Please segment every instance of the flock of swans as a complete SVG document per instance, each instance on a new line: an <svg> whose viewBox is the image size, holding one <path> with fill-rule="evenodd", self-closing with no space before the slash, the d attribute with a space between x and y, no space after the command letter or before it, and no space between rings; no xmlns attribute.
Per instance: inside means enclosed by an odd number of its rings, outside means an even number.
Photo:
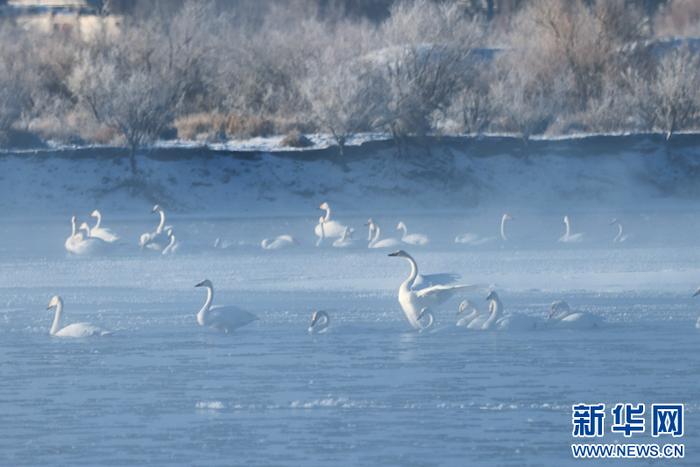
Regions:
<svg viewBox="0 0 700 467"><path fill-rule="evenodd" d="M86 221L77 226L77 219L74 215L71 219L71 233L65 242L65 249L70 253L76 255L92 255L108 253L113 247L125 244L120 241L120 237L111 230L102 226L102 215L99 210L95 210L89 215L95 218L95 223L91 228ZM317 240L315 244L320 247L328 240L334 248L346 248L356 244L353 236L355 229L331 218L332 212L328 203L324 202L318 207L324 212L314 229ZM159 216L159 221L154 230L140 235L138 244L141 249L152 251L165 255L177 253L180 245L174 233L174 227L166 224L165 210L159 205L155 205L151 211ZM404 245L417 246L424 246L430 243L429 236L419 233L409 233L406 223L400 220L395 229L401 233L400 237L392 237L382 238L381 227L370 217L365 225L368 229L367 247L373 249L398 248ZM499 236L482 236L472 232L461 234L454 238L455 243L476 246L496 241L507 242L509 238L506 232L506 223L514 219L509 213L504 213L500 219ZM282 234L276 237L263 239L260 243L260 247L265 250L277 250L301 245L291 234ZM584 233L572 233L571 221L568 215L563 217L564 231L558 242L573 243L582 242ZM629 237L623 230L620 220L613 219L609 225L617 227L617 233L613 239L615 243L625 242ZM231 246L217 238L212 246L217 249L227 248Z"/></svg>
<svg viewBox="0 0 700 467"><path fill-rule="evenodd" d="M601 327L604 323L600 317L590 313L571 309L565 301L555 301L551 306L546 319L537 319L520 313L504 312L504 307L496 291L490 289L487 296L488 309L482 312L469 300L460 301L456 325L469 330L530 330L551 327L579 329ZM485 286L454 284L458 277L452 274L420 275L415 259L404 250L399 249L387 256L403 258L410 264L409 276L399 285L398 301L409 324L420 332L432 328L435 322L432 309L444 303L457 294L485 290ZM111 230L102 226L102 214L96 209L89 216L96 218L93 227L82 221L78 229L76 216L71 217L71 233L65 242L65 248L70 254L85 255L102 253L112 246L121 244L120 237ZM233 306L213 306L214 288L211 281L205 280L195 286L206 288L207 293L205 303L196 315L197 325L209 327L227 333L251 323L258 319L254 314ZM165 212L159 204L151 209L160 219L153 231L143 233L139 238L138 247L165 255L175 254L179 246L172 225L166 225ZM327 239L333 247L342 248L352 245L354 229L334 219L329 204L325 201L318 208L324 211L313 231L318 238L315 246L321 246ZM381 238L381 228L371 217L365 224L368 228L368 248L399 248L404 245L423 246L429 243L428 235L408 232L405 222L399 222L396 229L401 232L400 238ZM87 323L75 323L60 329L63 301L59 296L54 296L48 305L48 309L55 309L55 316L49 334L59 337L109 336L110 332ZM506 224L514 218L506 212L501 216L499 237L483 237L473 233L465 233L454 238L456 243L478 245L493 241L507 241ZM313 311L308 333L325 333L330 327L330 315L324 311ZM275 238L262 240L261 247L267 251L299 245L291 235L283 234ZM572 233L571 221L568 215L563 218L564 232L558 241L566 243L582 242L584 233ZM609 225L617 227L617 235L613 238L614 243L624 242L628 237L618 219L613 219ZM214 248L226 248L217 238ZM700 318L695 326L700 328ZM700 295L699 288L694 296Z"/></svg>

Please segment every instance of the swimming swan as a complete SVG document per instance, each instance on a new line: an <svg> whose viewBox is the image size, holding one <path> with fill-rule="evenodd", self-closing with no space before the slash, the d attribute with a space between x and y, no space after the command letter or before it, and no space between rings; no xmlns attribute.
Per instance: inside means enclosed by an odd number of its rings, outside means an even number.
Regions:
<svg viewBox="0 0 700 467"><path fill-rule="evenodd" d="M47 307L47 310L55 308L54 320L50 329L50 335L56 337L77 338L81 338L93 336L102 336L109 335L110 333L88 323L77 323L71 324L63 328L60 328L60 324L63 308L63 302L60 296L56 295L50 301Z"/></svg>
<svg viewBox="0 0 700 467"><path fill-rule="evenodd" d="M92 237L100 238L106 242L111 243L118 241L119 237L110 230L111 229L101 227L102 216L99 210L95 209L90 215L96 218L96 223L90 230Z"/></svg>
<svg viewBox="0 0 700 467"><path fill-rule="evenodd" d="M584 234L582 233L571 234L571 229L570 220L567 214L563 220L565 227L565 233L559 238L559 242L570 243L577 243L582 241Z"/></svg>
<svg viewBox="0 0 700 467"><path fill-rule="evenodd" d="M517 331L535 330L538 326L538 321L531 317L518 313L513 313L503 314L503 304L495 291L491 291L486 299L489 303L489 313L488 317L484 317L480 316L470 322L467 326L468 329L477 330L497 330L502 331L506 330Z"/></svg>
<svg viewBox="0 0 700 467"><path fill-rule="evenodd" d="M330 319L328 314L324 311L314 311L312 315L311 321L308 328L308 333L313 334L319 334L324 333L328 330L330 323Z"/></svg>
<svg viewBox="0 0 700 467"><path fill-rule="evenodd" d="M387 255L389 256L405 258L411 265L411 270L407 279L403 281L398 290L398 301L407 319L412 327L419 330L424 327L420 321L421 312L426 308L434 305L438 305L448 300L456 292L460 291L477 290L482 287L474 285L436 285L417 290L413 289L413 284L418 274L418 267L416 262L406 251L400 250Z"/></svg>
<svg viewBox="0 0 700 467"><path fill-rule="evenodd" d="M171 255L176 253L179 248L179 242L177 241L172 229L167 229L166 233L170 239L168 245L162 250L161 255Z"/></svg>
<svg viewBox="0 0 700 467"><path fill-rule="evenodd" d="M467 311L472 311L467 315L462 317L456 322L456 326L465 327L469 325L469 323L479 316L480 312L469 300L464 300L460 303L457 315L458 317Z"/></svg>
<svg viewBox="0 0 700 467"><path fill-rule="evenodd" d="M621 243L626 241L627 240L629 236L623 233L623 227L620 221L616 219L613 219L610 223L609 225L616 225L618 228L618 232L616 236L614 237L613 242L616 243Z"/></svg>
<svg viewBox="0 0 700 467"><path fill-rule="evenodd" d="M165 226L165 214L163 209L157 204L152 208L152 213L158 213L160 217L160 221L154 232L145 233L140 236L139 245L142 248L146 248L157 251L162 251L171 240L167 234L166 229L172 229L172 226Z"/></svg>
<svg viewBox="0 0 700 467"><path fill-rule="evenodd" d="M343 236L335 240L332 245L337 248L345 248L351 246L353 242L352 236L354 232L354 229L346 226L344 231Z"/></svg>
<svg viewBox="0 0 700 467"><path fill-rule="evenodd" d="M416 245L421 246L425 245L429 243L429 239L426 235L422 234L407 234L407 227L405 223L401 221L397 226L397 230L401 230L403 233L401 239L402 242L412 245Z"/></svg>
<svg viewBox="0 0 700 467"><path fill-rule="evenodd" d="M207 297L205 303L196 316L197 322L200 326L208 326L227 333L244 326L258 319L254 314L233 306L216 306L212 307L213 295L214 294L212 282L207 279L195 285L195 287L207 287Z"/></svg>
<svg viewBox="0 0 700 467"><path fill-rule="evenodd" d="M285 234L286 235L281 235L271 240L267 238L263 239L261 243L261 247L266 250L275 250L295 246L297 243L293 237Z"/></svg>
<svg viewBox="0 0 700 467"><path fill-rule="evenodd" d="M573 329L588 329L601 327L604 323L601 317L591 313L575 310L571 310L567 302L559 300L551 304L549 313L547 319L547 324L550 326Z"/></svg>
<svg viewBox="0 0 700 467"><path fill-rule="evenodd" d="M371 236L374 231L374 235L369 242L368 248L391 248L396 247L401 245L401 241L394 238L390 238L379 240L381 234L380 227L370 218L366 224L369 228L369 235Z"/></svg>
<svg viewBox="0 0 700 467"><path fill-rule="evenodd" d="M65 248L68 252L76 254L80 254L78 250L81 243L83 239L83 234L77 231L76 224L76 216L71 216L71 226L72 228L70 236L66 239L64 244Z"/></svg>
<svg viewBox="0 0 700 467"><path fill-rule="evenodd" d="M346 226L334 220L331 220L331 210L329 205L327 202L323 202L318 208L325 211L325 216L322 217L323 221L319 220L319 224L315 228L315 233L319 240L317 244L320 245L321 240L324 238L338 238L342 236Z"/></svg>
<svg viewBox="0 0 700 467"><path fill-rule="evenodd" d="M455 243L466 244L473 246L478 246L490 242L495 241L497 237L482 237L474 233L466 233L457 236L455 239ZM510 214L504 213L501 218L499 232L501 241L507 241L508 239L505 228L507 221L514 219Z"/></svg>

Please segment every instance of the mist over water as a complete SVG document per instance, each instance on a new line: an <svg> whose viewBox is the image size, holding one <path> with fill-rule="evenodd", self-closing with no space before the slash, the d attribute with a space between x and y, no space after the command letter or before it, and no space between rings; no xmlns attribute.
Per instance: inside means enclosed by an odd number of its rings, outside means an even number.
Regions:
<svg viewBox="0 0 700 467"><path fill-rule="evenodd" d="M556 242L563 231L561 215L514 209L507 245L497 241L476 247L453 244L455 235L469 231L497 237L499 212L422 214L386 212L373 216L387 236L399 236L393 229L399 220L432 239L428 247L404 247L414 255L423 273L450 272L462 274L462 282L496 286L506 308L545 320L551 301L565 298L573 307L601 315L608 325L595 331L539 330L528 332L471 332L454 326L458 299L437 309L435 330L418 334L409 327L395 298L398 286L408 273L408 263L366 248L365 215L342 215L343 221L356 227L356 247L345 250L313 247L313 216L229 218L170 216L183 247L171 258L139 251L135 244L140 232L148 230L153 220L147 216L110 218L109 224L128 243L112 256L87 258L67 257L61 246L71 227L65 220L8 222L0 228L4 241L0 264L0 452L8 465L71 464L328 465L464 465L465 460L490 465L571 464L571 405L580 402L685 402L687 426L692 428L700 403L694 383L699 364L693 360L699 304L690 297L700 273L693 232L700 228L693 212L631 210L613 215L624 220L630 240L613 245L612 213L603 208L568 212L575 231L585 232L585 242L569 245ZM195 316L205 295L193 286L206 277L216 286L215 304L234 304L255 313L261 320L227 335L196 326ZM58 292L65 300L63 323L86 321L115 332L112 337L61 340L47 335L53 315L44 309L51 295ZM259 239L289 232L303 244L295 249L272 252L260 250ZM312 336L305 333L313 309L325 309L332 317L328 334ZM237 245L221 252L209 248L217 236ZM684 440L688 454L700 444L690 428ZM485 310L484 293L467 296ZM633 442L654 442L643 435Z"/></svg>

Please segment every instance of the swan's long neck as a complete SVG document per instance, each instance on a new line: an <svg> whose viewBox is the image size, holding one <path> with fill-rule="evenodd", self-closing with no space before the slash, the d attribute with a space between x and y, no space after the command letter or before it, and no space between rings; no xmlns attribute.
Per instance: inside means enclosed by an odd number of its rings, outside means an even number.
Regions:
<svg viewBox="0 0 700 467"><path fill-rule="evenodd" d="M330 220L331 215L331 211L330 207L325 207L327 208L323 208L325 212L324 221L325 222L331 221Z"/></svg>
<svg viewBox="0 0 700 467"><path fill-rule="evenodd" d="M620 240L623 235L623 228L622 224L618 222L617 224L618 228L618 233L614 239L613 241L616 242Z"/></svg>
<svg viewBox="0 0 700 467"><path fill-rule="evenodd" d="M71 227L72 225L71 235L72 237L76 235L77 233L76 226L76 222L75 218L71 218Z"/></svg>
<svg viewBox="0 0 700 467"><path fill-rule="evenodd" d="M403 224L402 223L399 227L399 230L403 231L402 238L405 238L407 235L407 227Z"/></svg>
<svg viewBox="0 0 700 467"><path fill-rule="evenodd" d="M62 313L63 306L63 302L59 299L56 306L54 318L50 331L50 335L55 335L59 330L60 321Z"/></svg>
<svg viewBox="0 0 700 467"><path fill-rule="evenodd" d="M375 233L374 231L374 236L370 242L370 246L374 245L379 241L380 233L380 227L375 225L374 227Z"/></svg>
<svg viewBox="0 0 700 467"><path fill-rule="evenodd" d="M91 230L89 226L85 225L81 228L81 230L85 230L86 234L86 236L88 239L91 235Z"/></svg>
<svg viewBox="0 0 700 467"><path fill-rule="evenodd" d="M208 286L207 289L207 297L205 302L203 306L200 310L197 315L197 321L199 325L204 326L205 322L206 315L209 311L211 307L213 300L213 288Z"/></svg>
<svg viewBox="0 0 700 467"><path fill-rule="evenodd" d="M501 238L503 241L507 241L507 237L505 231L506 220L507 222L508 218L504 215L501 220L500 229L500 234Z"/></svg>
<svg viewBox="0 0 700 467"><path fill-rule="evenodd" d="M368 236L367 240L370 242L372 242L373 238L373 234L375 229L375 225L374 224L370 222L368 225Z"/></svg>
<svg viewBox="0 0 700 467"><path fill-rule="evenodd" d="M402 283L401 287L410 290L411 286L415 280L418 274L418 269L417 264L414 259L410 256L406 256L407 262L408 260L411 266L411 271L409 277Z"/></svg>
<svg viewBox="0 0 700 467"><path fill-rule="evenodd" d="M571 234L570 229L570 222L568 218L568 217L564 219L565 227L565 237L570 237Z"/></svg>
<svg viewBox="0 0 700 467"><path fill-rule="evenodd" d="M101 224L102 217L100 212L99 211L95 211L96 222L92 230L100 228Z"/></svg>
<svg viewBox="0 0 700 467"><path fill-rule="evenodd" d="M320 246L323 241L325 238L325 225L324 227L325 222L324 218L321 218L319 223L320 229L321 234L316 244L316 246Z"/></svg>
<svg viewBox="0 0 700 467"><path fill-rule="evenodd" d="M329 326L330 322L330 320L329 316L325 313L319 313L320 317L317 322L315 328L319 331L325 330Z"/></svg>
<svg viewBox="0 0 700 467"><path fill-rule="evenodd" d="M163 230L165 225L165 215L163 210L159 209L158 211L160 216L160 222L158 226L157 225L156 233L160 234Z"/></svg>
<svg viewBox="0 0 700 467"><path fill-rule="evenodd" d="M484 324L484 328L487 329L493 325L500 315L502 311L502 304L498 298L495 298L490 301L489 306L490 316Z"/></svg>
<svg viewBox="0 0 700 467"><path fill-rule="evenodd" d="M169 243L163 251L163 252L161 253L166 254L170 253L174 245L176 240L174 235L172 235L171 234Z"/></svg>

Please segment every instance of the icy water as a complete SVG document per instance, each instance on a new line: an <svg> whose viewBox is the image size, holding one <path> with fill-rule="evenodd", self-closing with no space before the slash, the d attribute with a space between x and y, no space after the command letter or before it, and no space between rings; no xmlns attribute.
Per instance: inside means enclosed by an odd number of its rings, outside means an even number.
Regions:
<svg viewBox="0 0 700 467"><path fill-rule="evenodd" d="M437 311L435 330L417 334L407 323L396 301L396 288L408 273L408 264L381 251L368 251L363 245L343 251L313 247L313 221L302 217L226 220L171 217L183 246L176 257L142 254L133 244L139 233L152 227L152 218L104 220L132 243L107 258L67 258L62 249L68 226L65 220L10 222L0 227L4 242L0 250L0 465L239 465L243 466L342 465L462 466L467 465L578 465L571 457L571 404L581 402L683 402L686 416L685 460L641 462L645 465L698 465L700 394L697 389L700 300L689 297L700 282L700 251L693 243L694 219L676 214L661 216L634 215L630 228L637 238L613 248L606 214L581 213L574 228L587 231L587 241L578 246L557 244L560 219L550 216L512 229L513 241L504 248L497 242L474 248L453 245L454 235L467 231L495 234L467 226L481 224L441 218L408 217L409 228L430 234L434 242L426 248L409 248L424 272L457 272L465 282L495 285L507 309L543 319L552 300L565 298L573 307L603 315L608 326L595 331L471 332L454 326L457 299ZM235 304L257 314L261 320L228 336L197 327L194 315L204 301L204 292L192 286L206 277L216 286L215 304ZM85 320L115 332L112 337L64 340L47 335L53 315L45 309L51 295L58 293L65 299L64 324ZM262 237L291 232L304 244L293 251L265 252L256 246ZM312 310L326 309L333 320L328 334L312 336L305 333ZM662 229L644 226L661 225L671 217L689 230L669 244ZM236 246L222 252L207 248L218 235ZM606 442L657 442L646 435L629 439L607 435ZM351 219L359 241L366 237L360 217ZM386 235L394 235L395 218L386 217ZM484 293L468 296L483 308ZM538 229L552 225L552 234L540 235Z"/></svg>

